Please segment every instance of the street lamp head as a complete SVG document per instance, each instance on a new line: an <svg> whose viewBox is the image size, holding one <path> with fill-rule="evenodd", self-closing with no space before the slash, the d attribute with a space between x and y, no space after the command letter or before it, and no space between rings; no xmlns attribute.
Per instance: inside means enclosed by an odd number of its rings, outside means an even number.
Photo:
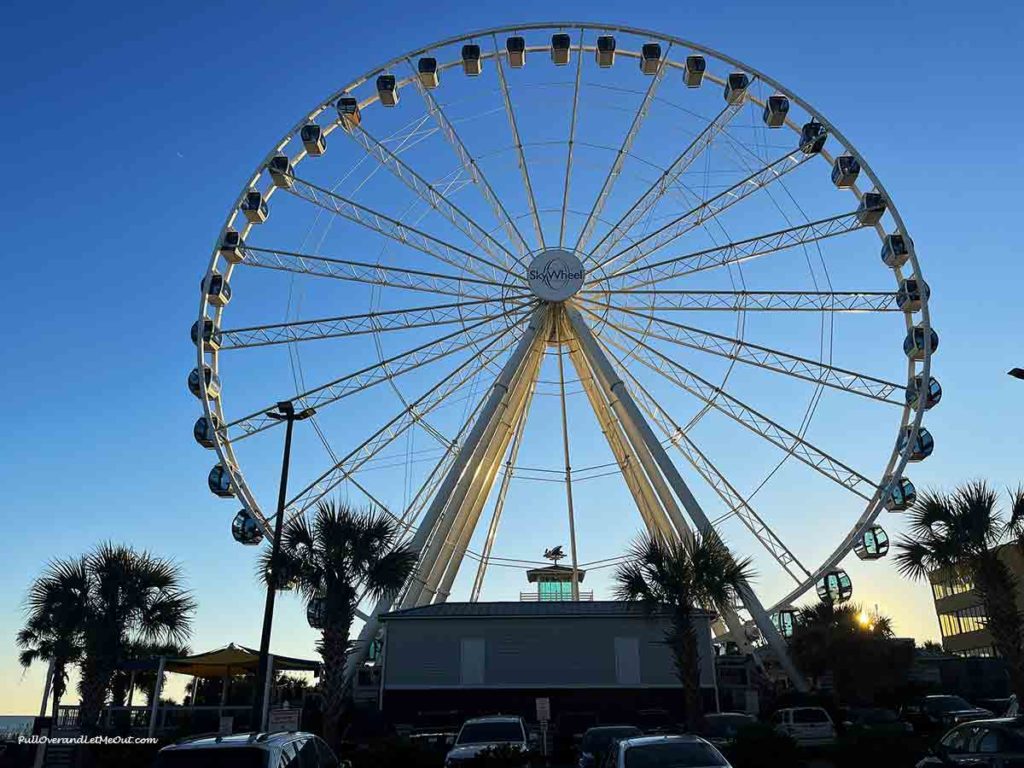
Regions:
<svg viewBox="0 0 1024 768"><path fill-rule="evenodd" d="M316 412L314 408L305 408L304 410L295 415L295 420L304 420L314 415Z"/></svg>
<svg viewBox="0 0 1024 768"><path fill-rule="evenodd" d="M285 415L291 415L294 411L294 404L290 401L281 401L277 403L277 408L279 412Z"/></svg>
<svg viewBox="0 0 1024 768"><path fill-rule="evenodd" d="M1009 375L1015 378L1019 379L1024 380L1024 368L1016 367L1007 372Z"/></svg>

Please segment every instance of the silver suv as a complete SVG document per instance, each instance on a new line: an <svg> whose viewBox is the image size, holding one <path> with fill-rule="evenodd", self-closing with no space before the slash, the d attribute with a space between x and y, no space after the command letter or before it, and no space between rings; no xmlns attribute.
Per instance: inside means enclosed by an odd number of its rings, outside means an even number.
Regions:
<svg viewBox="0 0 1024 768"><path fill-rule="evenodd" d="M157 755L153 768L343 768L325 741L312 734L303 732L276 732L272 733L250 733L221 736L203 736L186 739L164 748Z"/></svg>
<svg viewBox="0 0 1024 768"><path fill-rule="evenodd" d="M475 718L466 721L460 730L453 747L447 754L445 762L446 768L457 768L465 762L471 760L487 749L504 747L523 753L523 766L528 765L528 754L530 746L526 728L520 716L494 716Z"/></svg>

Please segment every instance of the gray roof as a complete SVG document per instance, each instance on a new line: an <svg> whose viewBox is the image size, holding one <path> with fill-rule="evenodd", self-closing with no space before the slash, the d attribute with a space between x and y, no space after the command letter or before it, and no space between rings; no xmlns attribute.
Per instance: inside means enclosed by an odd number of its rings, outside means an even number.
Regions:
<svg viewBox="0 0 1024 768"><path fill-rule="evenodd" d="M447 602L404 609L381 615L381 620L451 617L467 618L532 617L602 617L645 616L649 615L641 602L605 601L510 601L506 602ZM663 615L668 612L668 605L657 613Z"/></svg>

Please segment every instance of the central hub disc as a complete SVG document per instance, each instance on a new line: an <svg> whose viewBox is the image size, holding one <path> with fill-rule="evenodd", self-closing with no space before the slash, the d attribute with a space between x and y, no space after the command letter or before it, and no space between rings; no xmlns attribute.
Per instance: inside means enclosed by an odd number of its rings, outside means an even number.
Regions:
<svg viewBox="0 0 1024 768"><path fill-rule="evenodd" d="M585 271L581 261L571 251L560 248L550 248L542 252L533 259L529 266L527 273L528 284L533 294L544 301L553 302L562 302L570 298L578 292L584 283Z"/></svg>

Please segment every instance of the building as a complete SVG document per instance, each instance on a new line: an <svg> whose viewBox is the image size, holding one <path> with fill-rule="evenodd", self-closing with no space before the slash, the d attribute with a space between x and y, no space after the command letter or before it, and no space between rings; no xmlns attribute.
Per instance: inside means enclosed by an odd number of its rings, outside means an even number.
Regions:
<svg viewBox="0 0 1024 768"><path fill-rule="evenodd" d="M929 573L929 579L941 632L943 649L959 656L976 657L991 657L995 655L991 636L986 628L987 618L981 599L969 579L962 578L943 569L938 569ZM1009 569L1012 576L1019 581L1024 579L1024 556L1015 545L1004 545L997 550L999 556ZM1018 609L1024 611L1024 591L1018 594Z"/></svg>
<svg viewBox="0 0 1024 768"><path fill-rule="evenodd" d="M649 614L641 604L634 602L538 600L514 602L442 603L395 611L382 616L384 635L379 706L392 722L415 724L447 711L455 719L496 712L522 715L529 721L536 721L537 699L549 699L552 723L634 722L646 712L652 719L657 712L673 723L683 718L684 699L671 654L663 636L669 620L666 610ZM694 615L699 646L700 679L705 711L716 708L714 660L709 614L701 612Z"/></svg>
<svg viewBox="0 0 1024 768"><path fill-rule="evenodd" d="M551 566L532 569L526 572L529 583L538 585L536 592L520 592L520 601L534 601L573 600L572 584L573 568L555 564ZM592 591L578 591L578 600L592 600L594 595ZM576 568L577 590L584 580L586 571Z"/></svg>

